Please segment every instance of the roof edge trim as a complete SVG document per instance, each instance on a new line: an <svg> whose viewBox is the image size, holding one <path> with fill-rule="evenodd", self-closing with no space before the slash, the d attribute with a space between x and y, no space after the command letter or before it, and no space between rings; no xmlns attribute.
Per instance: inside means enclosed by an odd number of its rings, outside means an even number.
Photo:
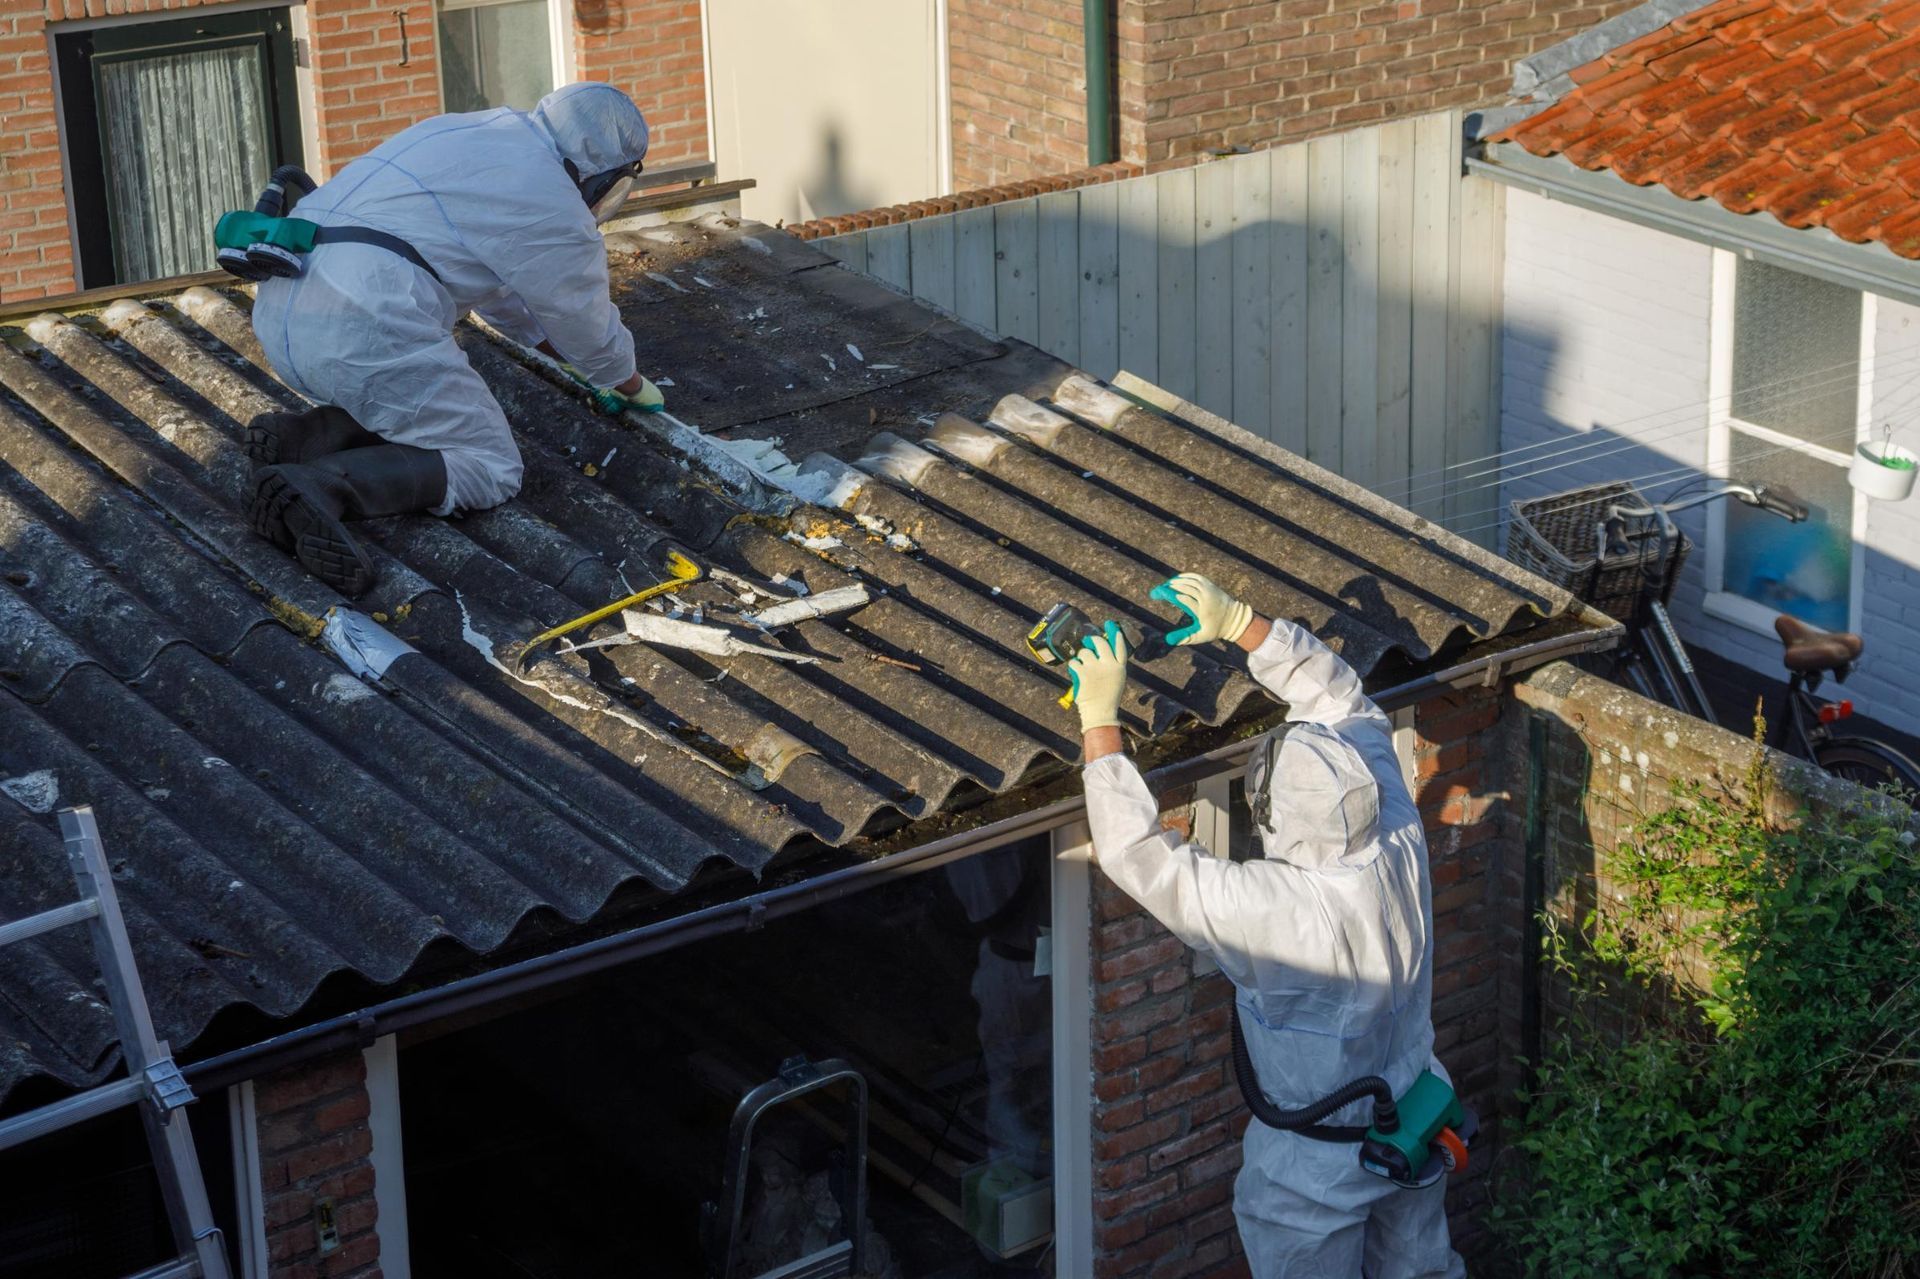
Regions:
<svg viewBox="0 0 1920 1279"><path fill-rule="evenodd" d="M1466 158L1469 173L1547 198L1611 216L1750 257L1851 288L1920 306L1920 275L1911 263L1880 244L1851 244L1824 228L1793 228L1769 214L1735 214L1711 199L1687 200L1658 185L1636 186L1609 170L1587 171L1560 157L1536 157L1514 143L1498 143Z"/></svg>

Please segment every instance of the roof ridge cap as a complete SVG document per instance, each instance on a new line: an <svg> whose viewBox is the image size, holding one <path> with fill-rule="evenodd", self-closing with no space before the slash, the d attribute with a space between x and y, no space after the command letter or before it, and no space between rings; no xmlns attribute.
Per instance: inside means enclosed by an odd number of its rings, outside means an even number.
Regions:
<svg viewBox="0 0 1920 1279"><path fill-rule="evenodd" d="M1649 0L1635 8L1600 23L1561 42L1515 62L1511 98L1528 100L1537 110L1552 104L1574 86L1569 73L1620 47L1672 24L1675 20L1716 3L1721 0Z"/></svg>

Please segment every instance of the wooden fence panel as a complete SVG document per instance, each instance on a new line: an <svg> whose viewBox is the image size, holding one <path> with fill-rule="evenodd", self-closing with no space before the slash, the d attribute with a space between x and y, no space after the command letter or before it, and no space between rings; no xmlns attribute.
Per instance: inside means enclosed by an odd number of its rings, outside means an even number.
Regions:
<svg viewBox="0 0 1920 1279"><path fill-rule="evenodd" d="M995 228L993 207L977 207L952 214L955 230L955 313L969 322L991 330L997 321L996 293Z"/></svg>
<svg viewBox="0 0 1920 1279"><path fill-rule="evenodd" d="M1037 346L1076 367L1080 364L1079 243L1078 190L1045 194L1037 200L1038 236L1037 281L1038 295Z"/></svg>
<svg viewBox="0 0 1920 1279"><path fill-rule="evenodd" d="M1235 345L1234 337L1233 248L1238 229L1234 224L1234 164L1214 162L1195 169L1195 245L1194 402L1232 421Z"/></svg>
<svg viewBox="0 0 1920 1279"><path fill-rule="evenodd" d="M1308 147L1298 144L1270 152L1270 201L1272 216L1271 280L1273 344L1271 378L1272 393L1267 428L1260 432L1281 446L1303 456L1306 452L1308 413L1308 331L1307 320L1309 260L1308 198L1309 184Z"/></svg>
<svg viewBox="0 0 1920 1279"><path fill-rule="evenodd" d="M1457 113L1438 113L1115 183L1075 189L822 240L819 247L853 269L867 271L983 327L1027 341L1103 379L1126 369L1432 517L1470 524L1487 495L1459 494L1442 501L1446 468L1497 450L1502 199L1491 183L1461 176L1461 127Z"/></svg>
<svg viewBox="0 0 1920 1279"><path fill-rule="evenodd" d="M1158 287L1159 385L1188 400L1196 397L1195 214L1195 171L1188 167L1158 176Z"/></svg>
<svg viewBox="0 0 1920 1279"><path fill-rule="evenodd" d="M1102 184L1082 189L1079 196L1079 248L1080 270L1079 313L1080 366L1095 377L1109 379L1122 368L1120 357L1120 274L1118 205L1119 185Z"/></svg>
<svg viewBox="0 0 1920 1279"><path fill-rule="evenodd" d="M1272 293L1274 227L1272 223L1271 163L1235 163L1231 168L1232 227L1231 238L1231 409L1216 410L1233 422L1248 421L1260 424L1252 429L1271 437L1271 403L1276 301Z"/></svg>
<svg viewBox="0 0 1920 1279"><path fill-rule="evenodd" d="M1036 201L1028 199L991 206L995 235L997 331L1038 345L1038 213Z"/></svg>
<svg viewBox="0 0 1920 1279"><path fill-rule="evenodd" d="M907 225L896 224L868 230L868 273L901 290L912 291L910 245Z"/></svg>

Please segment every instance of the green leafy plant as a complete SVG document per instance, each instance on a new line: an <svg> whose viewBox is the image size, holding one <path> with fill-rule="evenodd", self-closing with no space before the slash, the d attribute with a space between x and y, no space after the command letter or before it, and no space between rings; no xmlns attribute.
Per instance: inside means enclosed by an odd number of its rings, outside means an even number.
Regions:
<svg viewBox="0 0 1920 1279"><path fill-rule="evenodd" d="M1644 821L1607 862L1616 891L1575 930L1548 927L1547 957L1572 1009L1539 1064L1515 1145L1523 1161L1522 1184L1503 1184L1494 1222L1531 1273L1556 1279L1742 1275L1920 1277L1920 862L1905 812L1896 806L1775 827L1766 820L1765 775L1756 764L1746 804L1725 804L1683 787L1668 809Z"/></svg>

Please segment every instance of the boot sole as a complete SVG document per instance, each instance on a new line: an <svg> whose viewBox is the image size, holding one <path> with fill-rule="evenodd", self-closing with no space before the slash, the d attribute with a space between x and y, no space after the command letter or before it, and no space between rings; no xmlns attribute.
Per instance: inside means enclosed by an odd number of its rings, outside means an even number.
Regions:
<svg viewBox="0 0 1920 1279"><path fill-rule="evenodd" d="M296 482L279 472L264 472L258 477L250 515L254 531L295 556L310 573L351 599L371 588L376 578L375 567L342 523L311 501Z"/></svg>
<svg viewBox="0 0 1920 1279"><path fill-rule="evenodd" d="M250 425L246 428L243 446L244 452L255 467L265 467L279 464L284 460L281 454L282 441L279 432L264 430Z"/></svg>

